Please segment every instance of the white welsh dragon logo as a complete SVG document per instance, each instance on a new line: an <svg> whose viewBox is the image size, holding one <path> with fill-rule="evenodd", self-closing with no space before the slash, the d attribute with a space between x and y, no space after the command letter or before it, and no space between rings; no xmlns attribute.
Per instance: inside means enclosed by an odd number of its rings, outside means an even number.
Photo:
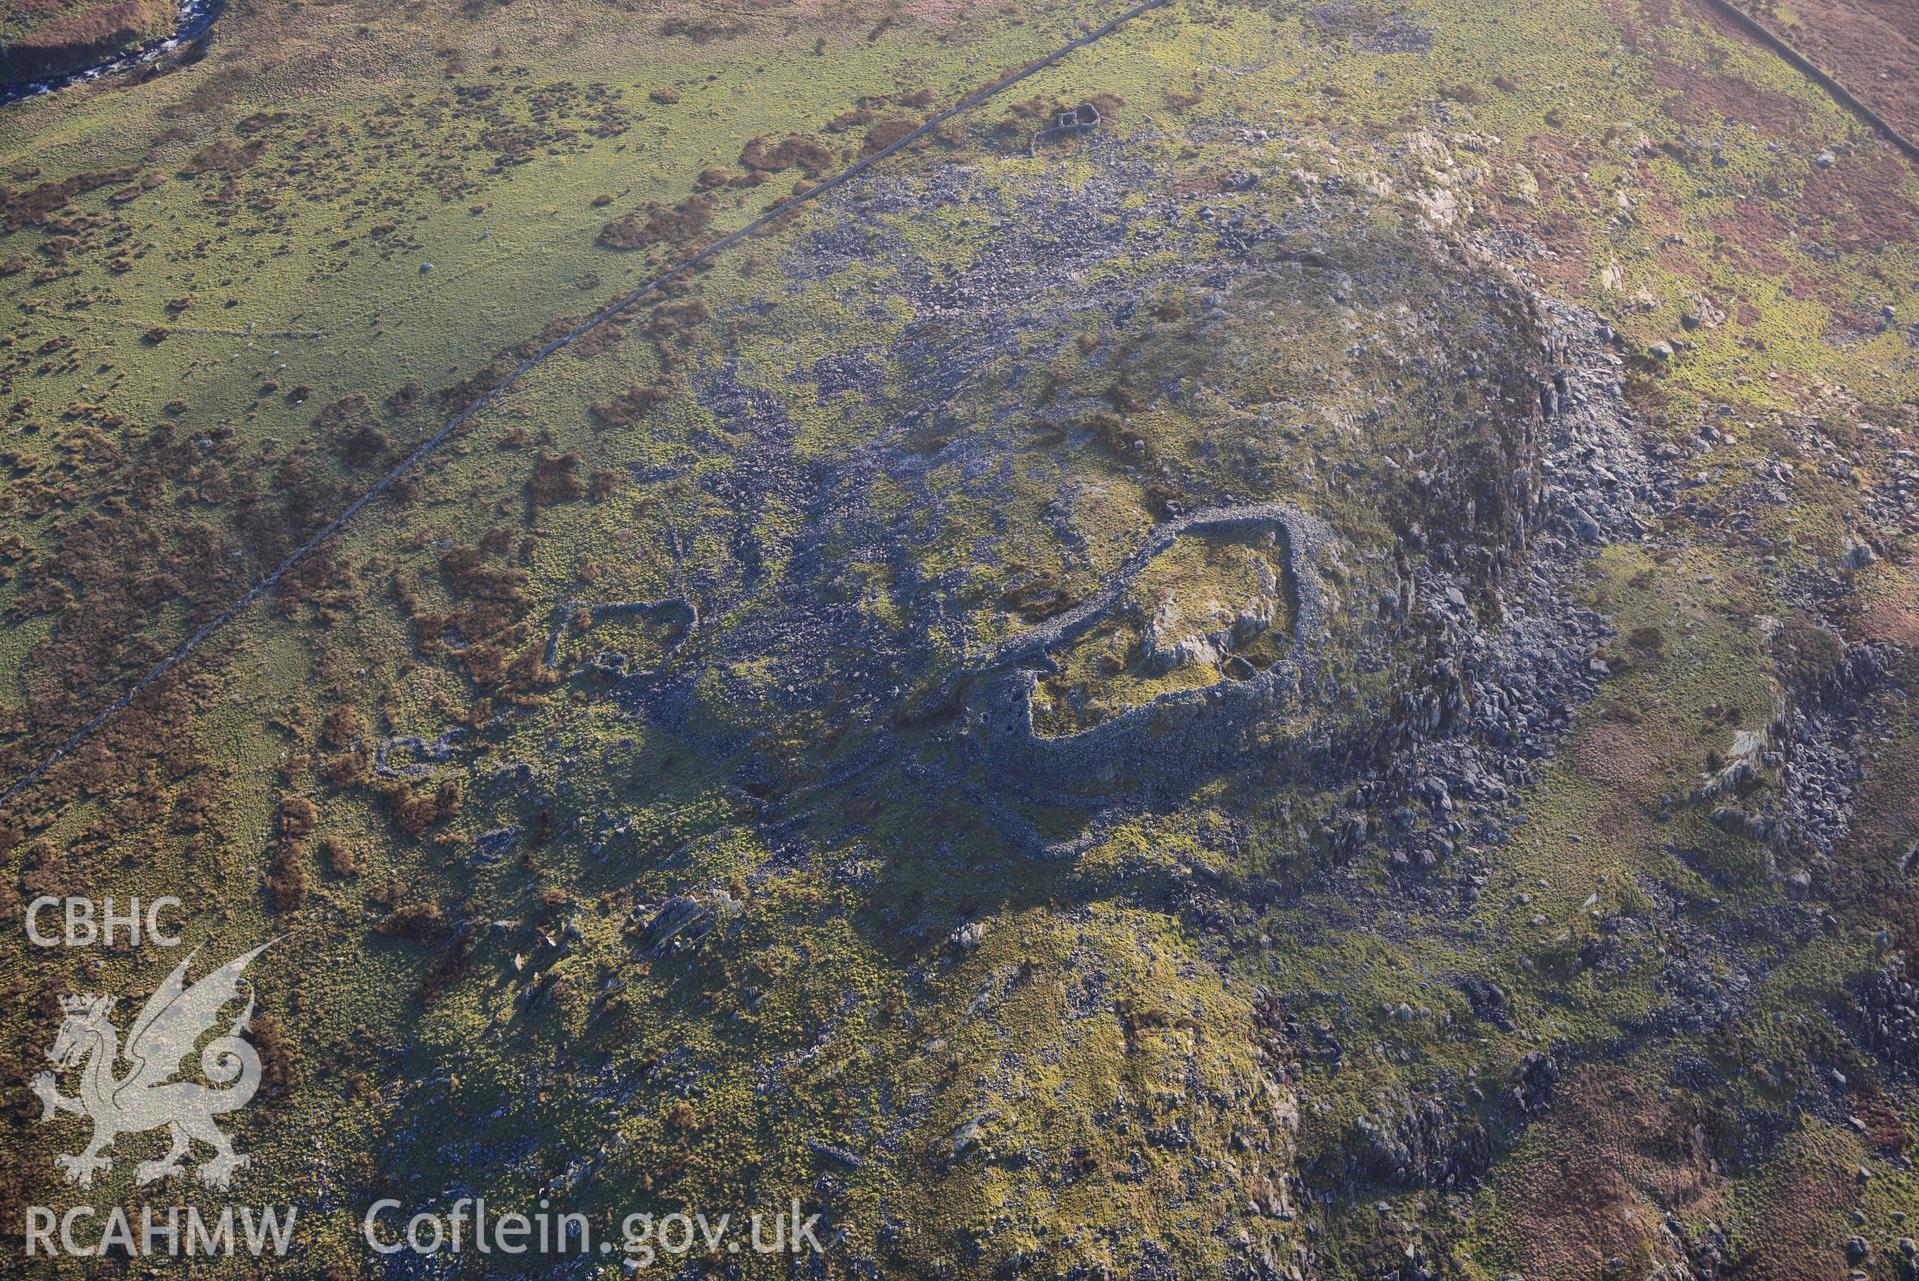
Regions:
<svg viewBox="0 0 1919 1281"><path fill-rule="evenodd" d="M213 1028L222 1009L238 998L240 973L270 942L241 955L187 988L185 976L192 954L180 963L147 1002L130 1030L124 1056L131 1068L116 1076L120 1050L118 1030L109 1018L117 998L85 995L61 998L65 1018L48 1057L63 1070L80 1068L79 1097L60 1095L54 1071L38 1074L31 1087L43 1104L42 1122L64 1111L87 1117L95 1124L91 1140L81 1153L56 1155L55 1164L74 1185L90 1187L94 1173L112 1167L108 1152L119 1135L166 1126L172 1145L161 1159L139 1162L135 1180L142 1185L179 1173L193 1139L213 1147L216 1156L200 1163L196 1175L206 1186L226 1189L233 1173L250 1162L215 1124L215 1117L244 1107L257 1090L263 1072L257 1052L243 1036L254 1008L253 997L224 1034L208 1042L199 1054L201 1072L223 1089L175 1079L201 1037Z"/></svg>

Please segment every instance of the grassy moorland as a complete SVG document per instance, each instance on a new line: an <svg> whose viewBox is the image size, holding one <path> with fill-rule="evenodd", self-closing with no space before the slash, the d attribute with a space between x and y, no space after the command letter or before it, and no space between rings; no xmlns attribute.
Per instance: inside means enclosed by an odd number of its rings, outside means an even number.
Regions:
<svg viewBox="0 0 1919 1281"><path fill-rule="evenodd" d="M371 1197L555 1199L607 1226L628 1212L808 1204L833 1225L828 1274L1581 1278L1735 1266L1751 1276L1845 1277L1854 1234L1869 1277L1900 1277L1919 1104L1892 987L1912 979L1915 572L1915 174L1793 71L1684 4L1418 0L1380 5L1173 4L1145 16L778 222L534 369L256 605L7 808L11 911L39 893L180 894L211 956L283 938L258 964L264 1094L236 1117L249 1200L302 1205L301 1275L362 1272L357 1218ZM0 678L8 779L252 583L547 336L1112 12L1111 7L434 5L310 6L235 2L206 58L139 84L101 84L0 110L0 398L7 406ZM1273 544L1183 538L1138 576L1119 609L1034 667L1034 744L1004 758L986 656L1098 595L1161 521L1246 502L1295 504L1333 534L1312 570L1328 601L1311 677L1251 722L1166 717L1135 738L1079 738L1165 696L1216 693L1271 667L1301 617ZM152 956L25 950L8 965L7 1079L40 1071L56 995L157 983ZM6 1215L74 1196L51 1171L78 1126L34 1126L0 1158ZM1099 105L1091 134L1035 138L1079 102ZM139 1202L126 1159L94 1196Z"/></svg>

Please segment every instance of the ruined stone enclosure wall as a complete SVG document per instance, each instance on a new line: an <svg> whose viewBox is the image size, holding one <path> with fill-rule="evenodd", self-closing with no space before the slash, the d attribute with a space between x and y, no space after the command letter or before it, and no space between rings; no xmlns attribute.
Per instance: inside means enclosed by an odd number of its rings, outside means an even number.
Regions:
<svg viewBox="0 0 1919 1281"><path fill-rule="evenodd" d="M1328 628L1329 601L1317 566L1332 534L1322 521L1291 505L1256 504L1201 511L1159 527L1095 598L1006 645L978 668L965 729L970 751L1000 775L1028 787L1071 789L1106 787L1151 777L1167 762L1186 770L1213 766L1244 751L1252 732L1298 704L1303 689L1313 686ZM1273 529L1282 536L1294 601L1294 633L1288 654L1251 678L1162 695L1083 732L1054 737L1041 736L1034 727L1035 670L1050 652L1080 636L1119 607L1126 589L1150 563L1182 537L1215 537Z"/></svg>

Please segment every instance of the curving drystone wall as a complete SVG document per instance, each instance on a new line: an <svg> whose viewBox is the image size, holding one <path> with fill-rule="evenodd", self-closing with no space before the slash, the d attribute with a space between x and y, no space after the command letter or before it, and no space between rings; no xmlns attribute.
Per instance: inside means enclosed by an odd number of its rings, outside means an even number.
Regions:
<svg viewBox="0 0 1919 1281"><path fill-rule="evenodd" d="M1324 522L1293 505L1269 503L1201 510L1157 528L1105 588L1082 605L1013 640L968 673L974 680L962 731L971 756L1001 777L1016 779L1022 788L1113 791L1143 786L1170 770L1186 772L1245 754L1255 729L1272 725L1318 677L1318 656L1327 635L1329 604L1317 566L1333 535ZM1113 611L1139 572L1180 538L1234 535L1265 530L1280 532L1286 551L1296 621L1289 654L1247 680L1224 680L1206 688L1167 693L1082 732L1051 737L1037 733L1032 719L1037 670L1051 651L1076 638Z"/></svg>

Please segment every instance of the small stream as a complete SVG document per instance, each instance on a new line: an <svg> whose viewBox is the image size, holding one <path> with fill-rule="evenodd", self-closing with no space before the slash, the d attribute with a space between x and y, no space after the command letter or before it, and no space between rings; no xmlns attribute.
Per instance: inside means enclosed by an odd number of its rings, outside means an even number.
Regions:
<svg viewBox="0 0 1919 1281"><path fill-rule="evenodd" d="M0 82L0 106L23 99L40 96L116 73L152 64L204 35L225 8L226 0L180 0L178 18L171 34L127 51L95 65L59 75L33 80Z"/></svg>

